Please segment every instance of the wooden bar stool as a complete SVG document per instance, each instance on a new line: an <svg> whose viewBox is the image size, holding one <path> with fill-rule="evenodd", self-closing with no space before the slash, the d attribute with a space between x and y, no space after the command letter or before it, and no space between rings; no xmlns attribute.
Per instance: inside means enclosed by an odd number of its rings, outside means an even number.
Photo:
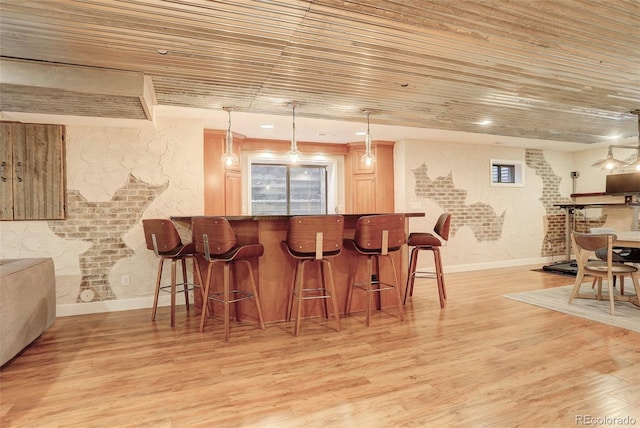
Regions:
<svg viewBox="0 0 640 428"><path fill-rule="evenodd" d="M203 331L208 311L207 310L209 300L224 304L224 319L225 341L229 341L230 333L230 305L234 304L236 321L240 321L240 311L236 303L253 298L258 316L260 326L264 331L265 327L260 302L250 260L259 258L264 252L263 244L238 245L234 231L226 218L220 217L197 217L192 220L193 239L196 252L208 262L208 267L204 287L202 308L200 330ZM213 267L217 264L223 264L223 291L210 294ZM247 267L251 290L242 290L238 288L237 273L235 267L239 264ZM230 267L234 267L233 289L231 289Z"/></svg>
<svg viewBox="0 0 640 428"><path fill-rule="evenodd" d="M366 302L366 325L370 326L371 299L374 293L378 293L379 298L382 291L395 291L400 319L404 320L403 308L396 268L392 257L392 253L399 251L406 242L405 227L405 216L401 214L385 214L359 217L357 224L354 239L345 239L344 244L357 252L350 277L346 308L346 315L350 314L353 291L356 288L363 290L367 293ZM393 282L383 282L379 262L384 259L389 260L393 276ZM367 265L367 276L364 282L359 283L355 282L359 260L366 257Z"/></svg>
<svg viewBox="0 0 640 428"><path fill-rule="evenodd" d="M446 304L446 293L441 256L440 251L440 247L446 244L449 238L451 215L450 213L443 213L439 217L434 227L434 233L410 233L408 240L408 245L413 247L411 254L404 299L404 303L406 303L407 295L412 296L413 292L415 278L436 278L439 293L440 307L444 308ZM432 251L434 256L435 272L425 271L424 270L418 271L417 266L418 255L420 251Z"/></svg>
<svg viewBox="0 0 640 428"><path fill-rule="evenodd" d="M146 219L142 221L147 249L153 250L156 256L159 260L152 313L152 322L156 317L158 300L160 290L171 293L171 327L175 327L175 311L177 286L183 286L186 308L188 312L190 307L189 298L189 292L196 287L202 289L193 283L188 283L186 269L186 259L191 259L196 267L197 261L195 255L195 247L193 243L183 244L174 223L170 220L166 219ZM171 280L170 285L161 286L163 267L165 260L171 260ZM179 260L181 262L183 283L176 283L176 265ZM199 276L199 269L195 269L196 274ZM199 278L199 284L203 284L201 278Z"/></svg>
<svg viewBox="0 0 640 428"><path fill-rule="evenodd" d="M336 330L340 331L340 318L331 264L329 258L337 256L342 252L343 243L344 218L340 215L323 215L319 216L295 216L290 218L287 239L281 243L289 255L297 261L291 285L286 317L287 321L291 320L294 301L297 302L297 312L294 330L294 335L299 336L303 300L323 299L324 316L328 319L327 299L330 299L336 323ZM304 273L305 265L315 263L319 265L320 281L319 287L309 288L304 285Z"/></svg>

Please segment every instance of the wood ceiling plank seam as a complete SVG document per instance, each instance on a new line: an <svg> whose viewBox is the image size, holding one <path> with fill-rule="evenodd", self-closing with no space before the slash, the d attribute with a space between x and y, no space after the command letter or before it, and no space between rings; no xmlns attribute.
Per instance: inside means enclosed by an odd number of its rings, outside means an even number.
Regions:
<svg viewBox="0 0 640 428"><path fill-rule="evenodd" d="M122 22L113 18L109 20L103 18L85 17L85 27L92 26L97 29L105 28L104 32L100 32L101 36L107 35L112 37L117 27L124 33L125 30L131 32L140 32L146 29L154 34L167 36L167 22L161 22L157 27L142 23L138 20L134 20L128 21L124 17ZM193 31L188 33L183 29L181 29L183 35L187 35L194 40L201 38L207 41L215 41L228 32L223 30L219 30L215 33L205 37L206 33L202 33L202 28L194 27ZM47 15L42 17L42 25L48 28L56 28L69 22L69 14L62 14L56 19L50 11ZM242 27L245 33L249 32L246 21ZM72 28L77 29L79 24L76 19ZM264 35L264 31L256 31L256 34ZM281 24L274 28L281 29L285 27ZM272 37L268 39L265 36L264 40L277 40ZM276 45L281 47L282 41ZM123 22L128 25L122 25Z"/></svg>
<svg viewBox="0 0 640 428"><path fill-rule="evenodd" d="M567 35L567 39L571 40L571 34L568 33ZM384 32L392 30L388 27L386 27ZM609 47L611 46L611 43L609 42L607 42L606 46ZM403 29L399 31L405 32L405 30ZM621 33L624 34L624 33L625 32ZM616 56L612 57L615 58L615 57Z"/></svg>
<svg viewBox="0 0 640 428"><path fill-rule="evenodd" d="M491 82L509 83L511 80L507 78L500 79L495 75L489 76L467 73L461 71L457 74L460 76L468 76L477 85L491 85ZM559 81L553 85L550 79L545 80L544 86L551 89L556 89L567 90L576 84L574 75L570 73L566 81ZM438 68L431 66L428 71L422 70L425 74L435 81L441 76L451 75L447 68ZM533 75L526 79L526 74L518 73L517 76L519 85L530 83L535 83L540 87L541 85L538 79ZM361 73L355 78L359 80L364 79L367 74ZM383 67L380 71L384 71L385 75L394 75ZM403 77L409 75L410 71L406 70L400 73ZM621 82L621 89L625 88L627 82ZM582 87L576 86L575 91L581 91ZM369 67L368 70L370 70L374 67ZM510 75L502 72L506 76ZM375 79L375 74L371 76ZM399 81L402 79L393 79Z"/></svg>
<svg viewBox="0 0 640 428"><path fill-rule="evenodd" d="M513 2L509 4L509 10L504 10L504 1L496 2L502 7L492 7L486 5L490 2L482 1L480 2L446 2L444 7L440 7L434 2L429 2L429 10L419 7L420 3L412 3L412 6L417 6L412 10L420 10L439 21L448 22L452 19L459 20L461 16L471 15L470 19L466 18L459 24L472 24L474 30L481 29L482 24L498 32L482 31L488 35L509 35L513 37L516 33L518 19L525 15L529 23L534 15L532 11L544 11L545 15L538 18L539 31L549 25L549 34L554 34L559 29L566 32L566 41L575 38L575 30L570 30L568 25L550 25L549 14L550 7L535 7L542 2ZM637 23L630 19L628 28L619 29L619 25L613 26L608 30L620 35L623 40L628 32L637 27ZM576 10L571 8L563 17L555 9L559 2L553 2L554 10L552 17L556 19L564 18L569 21L580 22L575 20ZM609 18L611 14L605 13L593 15L589 13L582 15L588 17L597 16L597 19L589 21L599 23ZM513 26L507 31L502 30L504 23ZM518 14L511 13L517 7L524 10ZM393 2L394 4L409 7L403 2ZM409 16L422 16L422 13L410 13ZM477 9L485 9L488 11L483 14L479 13ZM471 5L475 10L464 6ZM497 17L504 15L503 20ZM585 30L584 35L590 35ZM389 18L385 15L384 20ZM495 24L496 20L499 25ZM519 27L525 29L527 27Z"/></svg>
<svg viewBox="0 0 640 428"><path fill-rule="evenodd" d="M456 60L450 60L445 63L443 59L438 57L433 57L429 55L420 55L407 53L401 56L396 52L388 52L387 56L381 56L381 58L385 58L385 60L389 60L389 64L393 64L397 70L402 63L407 64L408 67L427 66L433 66L433 62L442 62L445 64L453 64L457 67L465 67L471 70L477 68L477 64L471 63L456 62ZM566 67L571 67L565 71L568 77L567 82L570 84L576 80L576 76L581 73L576 74L575 69L576 66L567 64ZM485 67L483 68L499 72L504 69L504 65L500 68L494 67L489 68ZM610 69L606 69L601 72L601 77L606 77L610 73ZM423 57L426 62L423 64L417 63L415 59ZM578 67L582 74L591 70L586 70L582 67ZM360 58L354 58L353 55L348 58L352 61L356 60L360 60ZM410 61L403 61L400 59L402 56L407 57ZM329 60L337 61L335 57L330 57ZM320 60L323 58L316 55L315 58ZM383 65L379 67L391 68L387 65ZM537 67L544 68L544 64L543 64ZM356 67L360 66L360 63L356 63ZM507 65L510 67L515 67L512 65ZM522 67L522 69L526 69L528 67ZM396 54L395 57L391 55ZM599 69L603 67L596 67ZM298 55L296 58L300 58Z"/></svg>
<svg viewBox="0 0 640 428"><path fill-rule="evenodd" d="M433 42L429 45L431 50L436 52L441 51L444 53L448 53L454 50L454 49L460 52L460 56L469 56L469 47L461 48L460 47L459 41L453 41L444 49L433 48ZM515 53L522 59L523 58L527 59L532 57L530 50L528 46L522 47L518 46L519 52ZM376 48L380 48L380 43L374 43L369 46L370 51L375 53ZM572 61L576 60L575 52L569 56ZM506 55L512 53L505 50L500 53ZM397 48L393 47L387 53L397 50ZM587 57L588 52L585 52L583 57ZM424 44L418 48L420 49L424 49ZM348 43L353 43L353 40L349 40ZM470 52L474 52L479 49L474 49ZM496 49L495 44L491 48ZM315 43L318 43L318 40L314 40ZM592 60L596 61L597 57ZM624 65L628 64L627 60ZM413 55L415 52L411 52Z"/></svg>
<svg viewBox="0 0 640 428"><path fill-rule="evenodd" d="M190 33L183 31L181 35L168 34L162 27L154 28L151 34L162 36L158 39L150 39L145 29L149 27L139 24L133 28L127 27L108 26L103 23L86 23L82 26L77 25L77 21L72 23L68 18L61 17L57 25L51 26L51 19L42 25L34 25L32 21L26 26L32 28L39 28L61 37L66 35L73 36L78 36L82 34L88 37L90 33L93 38L101 40L112 40L116 37L127 38L136 37L136 42L154 43L156 48L162 42L170 42L188 45L196 45L200 41L202 47L207 47L209 43L221 43L228 39L230 46L234 43L241 44L247 41L246 35L241 37L231 35L227 32L208 34L195 30ZM263 49L268 47L280 49L283 47L283 42L273 38L260 37L259 42L255 39L251 39L254 44L259 46ZM20 27L24 33L24 25ZM65 27L69 31L64 31ZM5 22L4 26L9 25Z"/></svg>

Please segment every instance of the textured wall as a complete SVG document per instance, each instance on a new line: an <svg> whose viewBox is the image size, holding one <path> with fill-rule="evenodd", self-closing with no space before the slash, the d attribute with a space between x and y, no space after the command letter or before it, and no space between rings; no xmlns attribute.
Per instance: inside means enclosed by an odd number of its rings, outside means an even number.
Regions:
<svg viewBox="0 0 640 428"><path fill-rule="evenodd" d="M200 121L163 119L157 122L154 129L67 126L66 161L68 218L62 221L40 222L0 222L2 240L0 258L53 257L56 270L57 300L59 304L80 302L80 291L91 290L83 295L86 301L92 301L151 296L156 274L157 262L152 252L146 249L140 218L203 214L203 187L202 154L203 129Z"/></svg>
<svg viewBox="0 0 640 428"><path fill-rule="evenodd" d="M574 166L572 153L553 152L546 154L541 151L504 147L411 141L401 142L395 153L404 158L396 159L396 163L405 163L404 182L400 181L399 186L404 188L404 203L403 210L412 211L422 210L426 212L426 219L411 219L410 226L411 231L430 231L440 213L446 211L452 213L452 234L443 255L445 264L460 267L531 259L535 260L548 254L547 247L546 227L551 215L560 217L551 219L555 231L560 237L564 236L564 213L551 205L566 200L571 192L570 172ZM491 159L511 160L524 162L525 178L523 187L497 187L491 185ZM553 249L560 255L564 250L563 241ZM432 262L425 257L425 266Z"/></svg>

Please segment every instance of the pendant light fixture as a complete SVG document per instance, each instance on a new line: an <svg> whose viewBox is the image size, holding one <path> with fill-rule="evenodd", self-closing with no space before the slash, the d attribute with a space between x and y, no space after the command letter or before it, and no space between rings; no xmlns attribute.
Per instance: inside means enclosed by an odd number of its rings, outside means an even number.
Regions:
<svg viewBox="0 0 640 428"><path fill-rule="evenodd" d="M638 143L637 147L625 145L609 145L608 148L607 157L592 164L595 167L601 167L602 169L611 170L621 167L629 167L634 169L640 171L640 109L637 109L629 112L638 116ZM636 148L636 154L635 161L630 163L613 158L613 148L624 148L628 149L632 148Z"/></svg>
<svg viewBox="0 0 640 428"><path fill-rule="evenodd" d="M288 158L291 163L297 163L302 157L302 153L298 150L297 145L295 123L295 110L297 105L294 101L290 105L292 109L292 133L290 150L286 153Z"/></svg>
<svg viewBox="0 0 640 428"><path fill-rule="evenodd" d="M223 110L228 113L228 128L226 132L225 143L225 152L222 157L222 161L226 167L232 166L238 163L238 159L237 155L233 151L233 135L231 131L231 112L235 109L232 107L223 107Z"/></svg>
<svg viewBox="0 0 640 428"><path fill-rule="evenodd" d="M372 142L370 132L370 122L369 118L371 113L370 110L363 110L363 113L367 115L367 131L365 139L365 153L361 158L361 162L367 167L372 166L375 161L375 156L372 151Z"/></svg>
<svg viewBox="0 0 640 428"><path fill-rule="evenodd" d="M632 168L636 170L636 171L640 171L640 109L637 109L630 112L631 113L636 115L638 119L638 142L635 161L627 165L627 166Z"/></svg>
<svg viewBox="0 0 640 428"><path fill-rule="evenodd" d="M600 167L601 169L612 170L619 167L625 165L625 162L614 158L613 155L613 145L609 145L608 150L607 157L592 164L593 167Z"/></svg>

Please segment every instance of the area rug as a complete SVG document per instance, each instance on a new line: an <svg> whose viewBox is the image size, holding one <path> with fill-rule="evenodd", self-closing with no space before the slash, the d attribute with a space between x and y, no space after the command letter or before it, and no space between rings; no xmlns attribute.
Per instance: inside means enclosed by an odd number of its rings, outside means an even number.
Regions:
<svg viewBox="0 0 640 428"><path fill-rule="evenodd" d="M638 332L640 332L640 308L631 303L625 302L615 302L615 315L610 315L608 299L600 301L589 299L574 299L570 305L568 299L573 285L503 295L502 297L583 318ZM581 289L581 293L588 294L589 286L586 282ZM634 295L631 287L625 287L625 295ZM603 286L603 293L605 293L606 287L606 282Z"/></svg>

